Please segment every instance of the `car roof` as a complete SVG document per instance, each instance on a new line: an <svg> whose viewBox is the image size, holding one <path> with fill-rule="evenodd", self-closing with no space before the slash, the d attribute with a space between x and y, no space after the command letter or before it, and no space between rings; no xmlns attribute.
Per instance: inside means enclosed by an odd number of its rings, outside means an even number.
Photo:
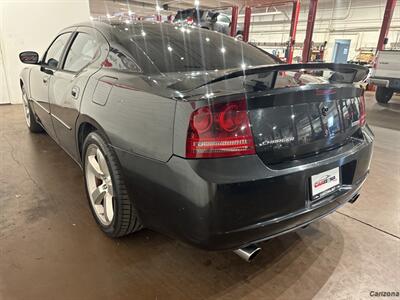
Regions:
<svg viewBox="0 0 400 300"><path fill-rule="evenodd" d="M131 23L127 23L123 21L110 21L109 23L105 22L95 21L91 21L87 22L83 22L71 25L63 29L62 31L71 30L71 29L75 30L78 27L86 27L93 28L97 30L105 36L108 41L113 40L115 26L134 26L140 29L152 28L156 29L160 27L160 23L156 22L148 21L132 21ZM173 27L177 24L166 23L162 23L163 26L169 26Z"/></svg>

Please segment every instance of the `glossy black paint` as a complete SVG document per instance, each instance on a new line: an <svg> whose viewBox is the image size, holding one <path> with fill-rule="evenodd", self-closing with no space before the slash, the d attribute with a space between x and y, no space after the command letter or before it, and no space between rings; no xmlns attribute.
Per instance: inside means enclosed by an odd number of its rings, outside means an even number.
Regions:
<svg viewBox="0 0 400 300"><path fill-rule="evenodd" d="M328 107L327 118L333 102L360 97L362 91L353 83L366 69L347 65L320 64L316 65L277 65L270 55L261 54L271 65L256 66L245 71L238 68L190 72L186 71L170 73L157 72L144 57L145 65L130 60L128 50L121 45L119 33L124 27L98 23L85 23L70 27L62 31L68 38L57 65L45 63L46 53L39 63L23 70L21 74L21 84L26 90L37 118L46 130L77 163L81 165L82 143L87 133L94 129L101 131L119 158L130 194L138 210L144 225L205 249L232 249L295 229L333 211L342 204L354 198L368 172L372 151L373 135L367 126L355 126L354 132L342 131L347 142L336 143L330 148L307 149L305 157L277 159L271 165L268 159L271 153L259 147L256 155L219 159L185 159L186 136L191 113L196 109L212 102L246 99L252 124L253 135L265 133L263 124L269 120L256 119L257 112L313 102ZM85 33L93 37L98 44L98 52L91 62L77 72L66 71L63 67L69 50L77 35ZM309 189L310 176L338 166L342 169L343 186L340 190L317 203L311 203ZM160 24L131 24L127 31L151 32L160 28ZM326 69L334 73L327 79L323 79L308 71ZM208 35L216 40L221 40L219 33L194 28L195 34ZM255 48L246 44L239 44L251 53ZM167 30L175 30L168 24L162 24ZM257 135L254 143L263 143ZM287 72L283 81L281 72Z"/></svg>
<svg viewBox="0 0 400 300"><path fill-rule="evenodd" d="M255 241L265 239L272 235L277 235L305 223L310 222L324 214L331 212L342 204L350 200L358 193L361 183L368 173L372 150L372 134L367 127L363 130L363 140L351 145L342 146L330 153L325 153L299 161L302 169L297 169L299 162L294 162L290 165L278 166L273 169L266 166L258 156L251 156L223 159L188 160L174 156L165 164L154 161L122 151L116 150L124 168L125 173L130 182L136 183L131 192L143 200L137 204L146 225L156 230L175 237L183 239L187 242L202 248L213 250L233 249ZM341 165L344 187L334 194L317 203L311 203L309 189L309 178L313 175L330 169ZM284 221L273 221L277 218L284 218Z"/></svg>

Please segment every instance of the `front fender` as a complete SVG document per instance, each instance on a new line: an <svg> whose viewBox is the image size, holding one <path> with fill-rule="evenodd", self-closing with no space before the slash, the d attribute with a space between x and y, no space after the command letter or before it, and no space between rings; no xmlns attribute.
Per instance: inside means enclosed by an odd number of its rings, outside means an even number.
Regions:
<svg viewBox="0 0 400 300"><path fill-rule="evenodd" d="M20 83L21 89L23 85L25 89L26 94L27 92L28 99L31 99L30 86L30 82L29 80L30 76L31 68L27 67L25 67L21 70L20 75Z"/></svg>

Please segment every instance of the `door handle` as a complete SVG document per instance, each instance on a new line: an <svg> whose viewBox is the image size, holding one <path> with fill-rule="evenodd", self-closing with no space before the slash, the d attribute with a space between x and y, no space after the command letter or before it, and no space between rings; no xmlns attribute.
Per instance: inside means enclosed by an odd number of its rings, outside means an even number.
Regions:
<svg viewBox="0 0 400 300"><path fill-rule="evenodd" d="M79 95L79 88L75 86L75 87L72 88L71 93L72 97L75 99L77 99Z"/></svg>
<svg viewBox="0 0 400 300"><path fill-rule="evenodd" d="M45 78L44 76L42 80L44 84L47 84L48 80L49 77L45 76Z"/></svg>

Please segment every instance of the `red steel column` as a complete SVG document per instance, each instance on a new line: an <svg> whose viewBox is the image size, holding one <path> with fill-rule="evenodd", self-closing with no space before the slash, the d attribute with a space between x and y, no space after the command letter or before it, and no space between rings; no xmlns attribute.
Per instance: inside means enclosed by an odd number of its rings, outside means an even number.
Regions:
<svg viewBox="0 0 400 300"><path fill-rule="evenodd" d="M315 21L317 9L318 0L310 0L309 11L307 22L306 36L305 39L303 47L302 62L305 63L309 61L311 55L312 39Z"/></svg>
<svg viewBox="0 0 400 300"><path fill-rule="evenodd" d="M232 8L231 25L230 36L234 37L235 35L236 37L237 30L238 12L238 6L233 6Z"/></svg>
<svg viewBox="0 0 400 300"><path fill-rule="evenodd" d="M248 6L246 6L245 11L244 23L243 32L243 40L244 42L248 42L249 36L250 25L251 19L251 8Z"/></svg>
<svg viewBox="0 0 400 300"><path fill-rule="evenodd" d="M293 6L291 22L290 37L288 51L288 56L287 63L291 64L293 60L293 55L296 35L298 22L299 18L300 8L300 0L294 0L293 2Z"/></svg>
<svg viewBox="0 0 400 300"><path fill-rule="evenodd" d="M377 47L377 51L384 50L385 44L384 46L384 42L387 37L389 30L392 18L396 4L396 0L387 0L385 11L384 15L381 29Z"/></svg>

